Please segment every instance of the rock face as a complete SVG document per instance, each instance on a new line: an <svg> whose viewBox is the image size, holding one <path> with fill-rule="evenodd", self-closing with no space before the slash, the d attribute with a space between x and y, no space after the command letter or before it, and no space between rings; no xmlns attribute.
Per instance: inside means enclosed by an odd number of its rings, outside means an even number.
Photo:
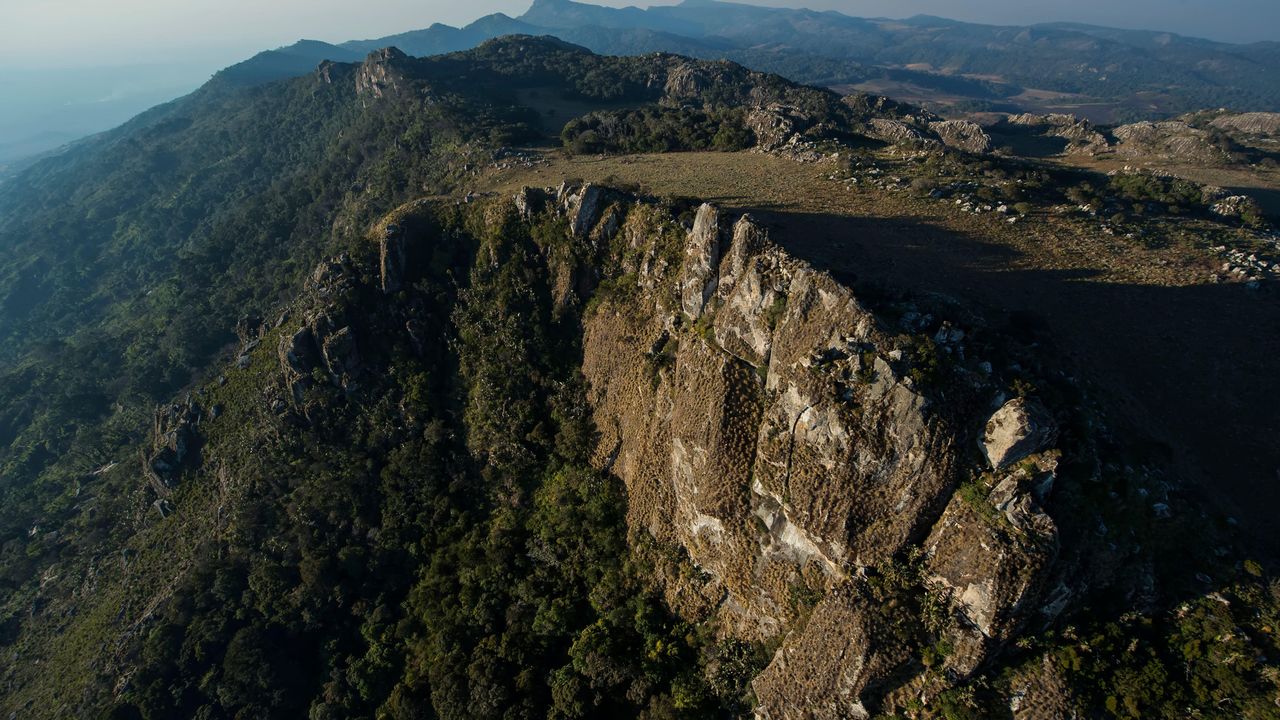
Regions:
<svg viewBox="0 0 1280 720"><path fill-rule="evenodd" d="M695 562L724 585L729 595L723 611L756 628L748 634L770 636L788 620L791 586L807 566L829 582L843 578L849 567L881 562L901 548L952 484L955 448L951 436L920 394L905 385L878 352L874 318L840 284L782 253L749 218L737 222L728 251L718 254L717 210L702 206L668 302L676 316L659 311L646 318L601 312L586 326L585 371L592 390L605 450L616 457L612 467L631 490L633 523L688 547ZM667 341L675 347L673 368L655 373L642 360L668 325L684 329Z"/></svg>
<svg viewBox="0 0 1280 720"><path fill-rule="evenodd" d="M356 74L355 85L358 94L381 98L399 93L406 84L394 67L396 63L409 57L394 46L371 52Z"/></svg>
<svg viewBox="0 0 1280 720"><path fill-rule="evenodd" d="M982 442L983 453L992 468L1001 469L1047 447L1056 437L1056 426L1052 417L1044 407L1036 401L1023 398L1017 398L1007 402L990 418L985 427Z"/></svg>
<svg viewBox="0 0 1280 720"><path fill-rule="evenodd" d="M992 140L982 127L972 121L954 120L932 122L929 127L946 146L966 152L977 154L984 154L992 151Z"/></svg>
<svg viewBox="0 0 1280 720"><path fill-rule="evenodd" d="M583 370L599 439L596 462L626 482L629 526L685 550L704 578L666 581L669 598L702 596L731 635L754 640L782 636L781 648L754 684L762 718L849 718L874 713L887 682L911 675L912 646L895 637L869 601L864 575L918 549L923 576L952 610L945 632L958 649L947 665L948 678L963 678L986 660L1023 620L1055 558L1056 530L1038 502L1052 487L1052 462L1046 472L1006 470L991 487L955 493L968 439L962 428L984 418L958 394L939 406L907 377L911 362L847 288L782 251L748 215L731 220L704 203L677 254L668 235L633 210L621 228L626 301L605 299L585 319ZM1053 441L1052 423L1042 409L1016 400L993 418L992 453L1000 467ZM796 593L817 593L821 599L798 631Z"/></svg>

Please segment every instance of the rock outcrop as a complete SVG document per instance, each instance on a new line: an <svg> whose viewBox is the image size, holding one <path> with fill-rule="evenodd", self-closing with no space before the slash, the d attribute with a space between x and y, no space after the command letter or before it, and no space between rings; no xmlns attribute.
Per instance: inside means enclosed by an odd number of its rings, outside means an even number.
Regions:
<svg viewBox="0 0 1280 720"><path fill-rule="evenodd" d="M1249 136L1265 138L1273 138L1280 137L1280 113L1265 112L1226 113L1210 122L1212 127Z"/></svg>
<svg viewBox="0 0 1280 720"><path fill-rule="evenodd" d="M944 671L958 678L968 677L1003 642L1010 639L1030 613L1029 601L1038 598L1048 571L1057 554L1057 527L1040 505L1052 487L1056 464L1052 458L1045 458L1033 469L1020 469L1001 475L990 489L980 481L954 495L926 542L927 566L932 582L948 596L956 619L946 633L954 650L946 659Z"/></svg>
<svg viewBox="0 0 1280 720"><path fill-rule="evenodd" d="M556 191L556 199L569 221L570 231L579 238L585 237L599 219L603 208L604 190L600 186L589 183L581 186L571 185L565 183ZM530 197L530 192L524 192L525 197Z"/></svg>
<svg viewBox="0 0 1280 720"><path fill-rule="evenodd" d="M801 139L801 134L811 123L797 108L775 103L754 107L748 112L746 118L746 125L755 136L758 149L765 151L777 151Z"/></svg>
<svg viewBox="0 0 1280 720"><path fill-rule="evenodd" d="M408 57L404 52L393 46L371 52L356 73L355 84L357 94L381 98L398 93L408 85L394 66Z"/></svg>
<svg viewBox="0 0 1280 720"><path fill-rule="evenodd" d="M787 638L769 665L752 683L757 699L756 717L762 720L809 720L813 718L861 719L871 717L861 697L869 684L888 675L910 656L910 650L892 637L888 629L867 611L867 600L846 587L831 593L820 602L801 631Z"/></svg>
<svg viewBox="0 0 1280 720"><path fill-rule="evenodd" d="M149 449L143 455L143 470L151 486L162 499L167 497L175 486L182 470L193 465L199 440L197 431L201 416L201 408L189 396L183 402L160 406L155 412Z"/></svg>
<svg viewBox="0 0 1280 720"><path fill-rule="evenodd" d="M1118 155L1146 160L1158 159L1188 162L1221 163L1231 160L1229 152L1216 144L1208 132L1179 121L1149 122L1145 121L1115 128L1113 134L1117 140L1115 151Z"/></svg>
<svg viewBox="0 0 1280 720"><path fill-rule="evenodd" d="M1053 482L1024 468L1007 472L979 492L954 493L969 441L962 427L980 420L958 392L941 408L909 376L910 362L850 290L779 249L748 215L732 223L712 205L702 205L674 265L661 233L631 215L623 228L625 304L606 297L585 319L584 372L600 440L596 461L626 482L631 527L684 549L706 579L667 592L700 594L713 604L725 631L751 640L785 637L775 658L754 683L763 718L858 718L868 696L900 673L913 649L887 637L885 623L869 614L862 573L893 562L910 548L923 546L925 574L954 610L948 633L963 650L950 664L951 678L971 674L1018 626L1055 557L1056 530L1038 502ZM1043 448L1053 439L1052 420L1017 400L998 414L991 452L999 467ZM817 592L823 597L799 631L796 592Z"/></svg>
<svg viewBox="0 0 1280 720"><path fill-rule="evenodd" d="M719 214L713 206L704 203L698 210L686 250L685 263L687 270L681 280L680 294L682 311L695 321L699 319L707 302L715 291L717 286L721 239L719 225Z"/></svg>
<svg viewBox="0 0 1280 720"><path fill-rule="evenodd" d="M979 124L970 121L956 120L930 122L929 129L936 134L943 144L949 147L974 154L985 154L991 152L993 148L991 138Z"/></svg>
<svg viewBox="0 0 1280 720"><path fill-rule="evenodd" d="M923 140L924 136L918 129L902 121L886 118L872 118L868 123L868 128L867 132L870 137L892 144Z"/></svg>
<svg viewBox="0 0 1280 720"><path fill-rule="evenodd" d="M379 241L379 262L381 282L381 288L384 293L392 293L401 289L406 262L406 252L404 232L400 225L390 224L384 230L383 234Z"/></svg>
<svg viewBox="0 0 1280 720"><path fill-rule="evenodd" d="M1087 120L1066 114L1054 113L1042 115L1026 113L1009 116L1006 121L1009 125L1031 129L1045 136L1061 138L1069 141L1064 153L1071 154L1096 154L1107 150L1111 147L1105 135L1100 132Z"/></svg>
<svg viewBox="0 0 1280 720"><path fill-rule="evenodd" d="M333 260L320 263L313 273L295 314L304 318L300 326L281 335L277 352L277 358L283 380L295 407L303 410L305 391L318 380L323 382L326 378L335 386L351 390L362 369L361 356L356 334L347 318L347 308L341 297L352 285L347 257L341 256ZM385 242L380 250L383 272L382 289L387 290Z"/></svg>

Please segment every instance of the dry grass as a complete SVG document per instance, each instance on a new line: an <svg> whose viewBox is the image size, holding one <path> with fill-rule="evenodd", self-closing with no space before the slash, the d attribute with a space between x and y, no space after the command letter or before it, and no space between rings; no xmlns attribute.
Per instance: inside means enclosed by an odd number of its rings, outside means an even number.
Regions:
<svg viewBox="0 0 1280 720"><path fill-rule="evenodd" d="M638 185L645 194L695 198L728 208L766 214L772 222L782 222L791 214L906 221L909 225L980 238L983 245L1009 249L1007 267L1046 269L1076 272L1090 280L1178 286L1203 283L1217 261L1189 243L1151 251L1140 244L1085 230L1078 219L1041 215L1028 224L1011 226L995 214L976 216L961 212L949 204L915 197L910 191L890 192L867 186L853 186L827 179L838 167L835 161L807 165L767 154L706 152L604 157L572 157L553 151L545 167L494 172L477 181L475 191L510 194L527 185L553 186L568 178L613 184Z"/></svg>

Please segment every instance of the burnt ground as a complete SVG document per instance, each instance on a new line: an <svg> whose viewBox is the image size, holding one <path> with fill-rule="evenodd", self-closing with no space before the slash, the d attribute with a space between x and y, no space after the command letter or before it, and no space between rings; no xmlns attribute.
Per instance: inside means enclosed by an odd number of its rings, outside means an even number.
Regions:
<svg viewBox="0 0 1280 720"><path fill-rule="evenodd" d="M477 190L509 192L524 184L551 185L566 177L641 184L646 192L702 198L730 209L750 212L771 226L774 241L854 287L891 287L912 294L939 294L958 301L994 329L1004 327L1014 318L1034 318L1051 341L1046 350L1090 384L1113 422L1129 437L1144 438L1144 451L1154 450L1171 476L1199 489L1222 513L1238 518L1265 551L1280 553L1273 517L1280 508L1280 287L1272 284L1253 291L1238 283L1210 283L1207 278L1217 261L1202 250L1177 243L1154 250L1104 235L1080 223L1045 215L1011 226L998 217L965 215L946 203L930 202L872 188L850 189L824 178L831 168L754 154L700 153L599 159L555 158L548 167L492 175L480 181Z"/></svg>

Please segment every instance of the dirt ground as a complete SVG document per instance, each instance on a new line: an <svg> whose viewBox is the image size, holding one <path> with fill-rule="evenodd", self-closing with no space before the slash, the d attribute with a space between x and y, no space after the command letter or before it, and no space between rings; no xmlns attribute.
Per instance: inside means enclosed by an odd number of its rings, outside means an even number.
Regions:
<svg viewBox="0 0 1280 720"><path fill-rule="evenodd" d="M949 204L867 187L852 188L828 179L833 163L806 164L757 153L689 153L599 158L552 156L548 166L495 173L478 181L476 191L510 193L525 185L551 186L566 178L639 184L646 193L702 198L730 210L751 212L771 226L773 240L855 288L870 283L958 299L994 328L1007 323L1012 313L1029 314L1044 325L1064 367L1091 382L1115 422L1146 437L1173 475L1206 490L1220 511L1240 519L1270 551L1280 550L1280 534L1271 530L1280 495L1280 319L1280 287L1247 290L1243 284L1208 282L1215 259L1186 243L1155 250L1085 229L1080 222L1044 215L1010 226L1001 215L966 215Z"/></svg>

